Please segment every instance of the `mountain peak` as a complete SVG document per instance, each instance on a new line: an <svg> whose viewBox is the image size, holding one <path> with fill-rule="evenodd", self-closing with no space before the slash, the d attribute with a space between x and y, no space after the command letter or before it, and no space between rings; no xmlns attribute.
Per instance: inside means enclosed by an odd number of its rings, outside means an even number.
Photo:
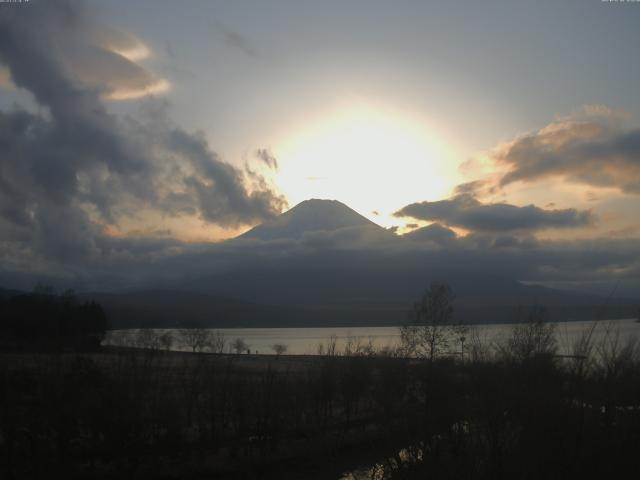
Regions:
<svg viewBox="0 0 640 480"><path fill-rule="evenodd" d="M332 206L341 206L346 208L350 208L349 207L335 199L331 199L309 198L311 199L304 200L299 203L286 212L301 208L310 208L308 207L317 208L324 208Z"/></svg>
<svg viewBox="0 0 640 480"><path fill-rule="evenodd" d="M314 198L303 201L284 213L273 219L255 227L239 237L264 240L287 239L300 239L305 233L324 231L333 231L344 228L362 227L369 228L381 228L376 224L358 213L346 205L336 200Z"/></svg>

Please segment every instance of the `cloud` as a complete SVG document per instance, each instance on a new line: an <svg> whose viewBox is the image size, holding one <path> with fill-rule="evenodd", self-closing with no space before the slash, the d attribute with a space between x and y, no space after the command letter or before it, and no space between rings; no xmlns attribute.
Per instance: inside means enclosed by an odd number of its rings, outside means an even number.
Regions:
<svg viewBox="0 0 640 480"><path fill-rule="evenodd" d="M219 32L227 45L238 50L247 56L254 59L259 57L258 51L253 42L244 35L231 29L227 26L219 22L213 22L211 25L213 29Z"/></svg>
<svg viewBox="0 0 640 480"><path fill-rule="evenodd" d="M221 162L215 153L209 150L207 143L203 136L197 136L191 135L180 129L176 129L169 134L169 146L172 151L180 154L185 158L190 160L195 169L194 174L185 177L184 181L189 190L193 192L202 216L207 221L225 226L237 226L242 224L253 223L272 217L283 209L286 205L286 201L269 190L260 190L252 192L247 192L243 180L242 172L228 164Z"/></svg>
<svg viewBox="0 0 640 480"><path fill-rule="evenodd" d="M483 233L471 233L459 239L459 243L463 244L467 248L471 248L479 250L500 249L510 249L515 251L524 250L528 250L540 246L540 242L533 235L514 235L506 233L493 234Z"/></svg>
<svg viewBox="0 0 640 480"><path fill-rule="evenodd" d="M170 87L168 80L159 78L141 65L138 61L144 59L150 54L148 48L140 41L129 34L115 30L107 30L103 28L103 34L96 39L89 35L84 38L78 39L81 43L74 43L72 47L64 46L65 50L60 61L64 63L69 71L68 75L78 81L86 88L93 89L100 92L103 98L113 100L126 100L142 97L146 95L166 93ZM120 37L123 41L117 41Z"/></svg>
<svg viewBox="0 0 640 480"><path fill-rule="evenodd" d="M269 149L257 149L256 152L256 156L269 168L275 171L278 171L279 166L276 158L273 154Z"/></svg>
<svg viewBox="0 0 640 480"><path fill-rule="evenodd" d="M15 88L15 84L14 86L12 79L11 81L11 74L8 68L4 67L5 66L0 65L0 88L4 88L11 89Z"/></svg>
<svg viewBox="0 0 640 480"><path fill-rule="evenodd" d="M255 174L250 179L240 170L222 161L209 146L203 134L187 132L171 121L165 104L149 99L147 115L142 119L115 116L105 109L104 98L117 93L147 89L146 72L132 61L145 55L145 48L134 36L97 24L79 1L29 3L29 8L4 9L0 18L0 63L9 70L13 84L32 93L40 108L37 114L18 108L0 112L0 235L4 242L2 261L14 254L31 255L34 262L110 262L113 256L122 258L126 251L140 253L134 242L112 237L109 226L117 225L125 218L141 218L147 210L171 217L196 216L206 223L227 227L257 223L279 213L287 203ZM167 243L155 244L157 248L165 252ZM95 76L95 81L87 79L88 72Z"/></svg>
<svg viewBox="0 0 640 480"><path fill-rule="evenodd" d="M491 188L489 181L485 180L476 180L457 185L454 190L454 195L470 195L475 196L484 191L487 187Z"/></svg>
<svg viewBox="0 0 640 480"><path fill-rule="evenodd" d="M150 50L142 41L130 33L119 30L96 21L79 1L68 0L55 2L48 2L18 9L4 9L1 24L4 46L4 63L10 63L11 59L35 50L46 53L44 60L56 66L57 70L78 88L91 90L106 99L123 100L166 92L170 86L168 82L149 71L139 62L150 55ZM14 64L9 68L10 76L4 75L5 79L0 84L7 84L9 77L19 84L24 75L27 61L23 61L23 69ZM37 58L31 64L39 62L44 58ZM24 39L27 31L30 38Z"/></svg>
<svg viewBox="0 0 640 480"><path fill-rule="evenodd" d="M465 194L456 196L451 199L431 202L426 201L408 205L393 214L397 217L409 217L421 220L442 222L447 225L480 232L495 232L528 231L550 228L572 228L588 226L594 223L596 217L589 211L580 211L573 209L547 210L531 205L520 207L504 203L484 204L471 195Z"/></svg>
<svg viewBox="0 0 640 480"><path fill-rule="evenodd" d="M405 238L415 241L428 241L440 245L450 245L457 237L456 233L452 230L437 223L432 224L415 230L404 235Z"/></svg>
<svg viewBox="0 0 640 480"><path fill-rule="evenodd" d="M570 117L557 120L539 130L522 136L495 149L491 156L497 166L507 170L499 177L498 186L503 187L516 182L532 182L549 178L561 178L567 181L598 187L614 188L629 194L640 194L640 130L623 130L618 117L602 106L596 107L586 108L587 115L582 117Z"/></svg>

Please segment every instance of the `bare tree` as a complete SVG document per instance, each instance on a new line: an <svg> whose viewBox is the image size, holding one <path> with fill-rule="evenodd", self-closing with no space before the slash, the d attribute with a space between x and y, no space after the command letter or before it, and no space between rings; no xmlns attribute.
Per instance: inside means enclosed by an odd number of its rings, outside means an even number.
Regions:
<svg viewBox="0 0 640 480"><path fill-rule="evenodd" d="M191 328L185 328L180 330L180 338L184 344L192 349L193 353L202 352L211 346L212 338L210 330L200 327L195 327Z"/></svg>
<svg viewBox="0 0 640 480"><path fill-rule="evenodd" d="M249 346L245 341L244 339L240 338L236 338L231 344L231 348L238 354L242 353L247 350Z"/></svg>
<svg viewBox="0 0 640 480"><path fill-rule="evenodd" d="M367 343L363 345L361 352L362 355L366 356L371 357L376 355L376 348L372 337L369 337Z"/></svg>
<svg viewBox="0 0 640 480"><path fill-rule="evenodd" d="M414 319L412 324L401 327L400 332L402 345L406 355L424 357L432 361L438 354L447 350L452 337L459 330L460 326L452 324L454 295L448 284L432 283L419 300L414 306Z"/></svg>
<svg viewBox="0 0 640 480"><path fill-rule="evenodd" d="M608 379L619 377L620 372L632 364L637 354L638 340L634 337L621 336L620 328L613 320L604 325L604 329L603 336L595 346L595 350L599 369L602 371L602 376Z"/></svg>
<svg viewBox="0 0 640 480"><path fill-rule="evenodd" d="M287 345L279 343L275 344L271 347L277 356L279 356L285 353L288 349Z"/></svg>
<svg viewBox="0 0 640 480"><path fill-rule="evenodd" d="M337 336L336 334L332 334L328 340L328 344L326 350L326 354L329 356L335 356L336 354L337 340Z"/></svg>
<svg viewBox="0 0 640 480"><path fill-rule="evenodd" d="M488 337L486 333L482 334L479 328L477 326L470 329L466 337L467 349L466 347L467 356L471 361L473 363L477 363L490 361L493 357L495 353L493 342Z"/></svg>
<svg viewBox="0 0 640 480"><path fill-rule="evenodd" d="M159 343L162 347L162 348L166 350L170 350L172 346L174 341L174 337L172 333L167 331L162 334L159 339Z"/></svg>
<svg viewBox="0 0 640 480"><path fill-rule="evenodd" d="M160 350L160 336L152 329L145 328L143 329L138 329L136 333L135 340L136 347L151 350Z"/></svg>
<svg viewBox="0 0 640 480"><path fill-rule="evenodd" d="M349 335L345 344L344 351L344 356L359 356L363 354L365 346L364 345L361 338L357 336L355 337Z"/></svg>
<svg viewBox="0 0 640 480"><path fill-rule="evenodd" d="M211 334L210 348L213 353L223 353L225 348L226 340L224 335L221 331L217 331Z"/></svg>

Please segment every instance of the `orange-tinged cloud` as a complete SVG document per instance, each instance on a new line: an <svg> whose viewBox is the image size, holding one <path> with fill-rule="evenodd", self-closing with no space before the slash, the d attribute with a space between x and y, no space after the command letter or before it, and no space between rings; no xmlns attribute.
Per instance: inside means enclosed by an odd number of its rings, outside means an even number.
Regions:
<svg viewBox="0 0 640 480"><path fill-rule="evenodd" d="M464 171L483 175L478 179L458 187L464 191L485 197L493 195L510 185L517 183L534 183L550 179L560 180L564 183L602 189L610 189L629 194L640 194L640 129L624 130L621 121L625 116L600 105L586 106L581 114L557 119L541 129L523 135L511 141L500 144L485 156L463 163Z"/></svg>
<svg viewBox="0 0 640 480"><path fill-rule="evenodd" d="M167 93L170 89L170 83L163 79L159 79L155 82L138 88L120 88L112 90L111 92L103 96L106 100L129 100L151 95L158 95Z"/></svg>
<svg viewBox="0 0 640 480"><path fill-rule="evenodd" d="M9 88L15 88L15 86L11 78L11 73L9 69L1 65L0 66L0 87Z"/></svg>
<svg viewBox="0 0 640 480"><path fill-rule="evenodd" d="M134 35L128 32L110 27L103 27L95 32L95 36L98 43L107 49L122 56L132 62L138 62L151 56L151 51L147 45Z"/></svg>
<svg viewBox="0 0 640 480"><path fill-rule="evenodd" d="M64 65L69 79L85 87L100 92L102 98L108 100L128 100L151 95L159 95L167 93L172 85L166 80L157 76L139 62L151 56L151 50L140 39L129 33L114 29L97 28L95 32L85 32L88 37L86 44L66 46L57 50L60 63ZM15 88L9 68L0 64L0 87Z"/></svg>
<svg viewBox="0 0 640 480"><path fill-rule="evenodd" d="M104 99L113 100L126 100L138 98L148 95L164 94L171 88L168 81L158 77L150 71L140 62L151 55L151 50L139 39L130 33L115 29L109 29L102 27L94 30L87 45L66 49L62 60L67 69L68 76L85 86L99 91Z"/></svg>

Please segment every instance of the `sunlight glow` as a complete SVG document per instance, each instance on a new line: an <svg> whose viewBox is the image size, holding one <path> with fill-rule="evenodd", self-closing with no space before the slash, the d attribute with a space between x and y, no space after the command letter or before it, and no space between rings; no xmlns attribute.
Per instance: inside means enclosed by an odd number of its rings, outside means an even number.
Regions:
<svg viewBox="0 0 640 480"><path fill-rule="evenodd" d="M7 67L0 65L0 87L8 88L12 89L16 88L12 80L10 71Z"/></svg>
<svg viewBox="0 0 640 480"><path fill-rule="evenodd" d="M143 42L131 35L127 35L127 39L129 42L127 45L111 46L111 50L132 62L137 62L148 58L151 54L150 50Z"/></svg>
<svg viewBox="0 0 640 480"><path fill-rule="evenodd" d="M391 213L409 203L426 200L434 200L446 197L460 178L456 162L451 152L424 121L402 113L364 107L340 111L321 116L318 121L311 121L275 149L281 168L275 182L287 196L291 205L309 198L330 198L342 201L380 225L387 226L402 224L401 220L391 217Z"/></svg>
<svg viewBox="0 0 640 480"><path fill-rule="evenodd" d="M172 85L167 81L163 79L155 79L154 83L142 86L138 88L119 88L104 95L103 98L110 100L127 100L140 98L149 95L156 95L163 94L169 91Z"/></svg>

